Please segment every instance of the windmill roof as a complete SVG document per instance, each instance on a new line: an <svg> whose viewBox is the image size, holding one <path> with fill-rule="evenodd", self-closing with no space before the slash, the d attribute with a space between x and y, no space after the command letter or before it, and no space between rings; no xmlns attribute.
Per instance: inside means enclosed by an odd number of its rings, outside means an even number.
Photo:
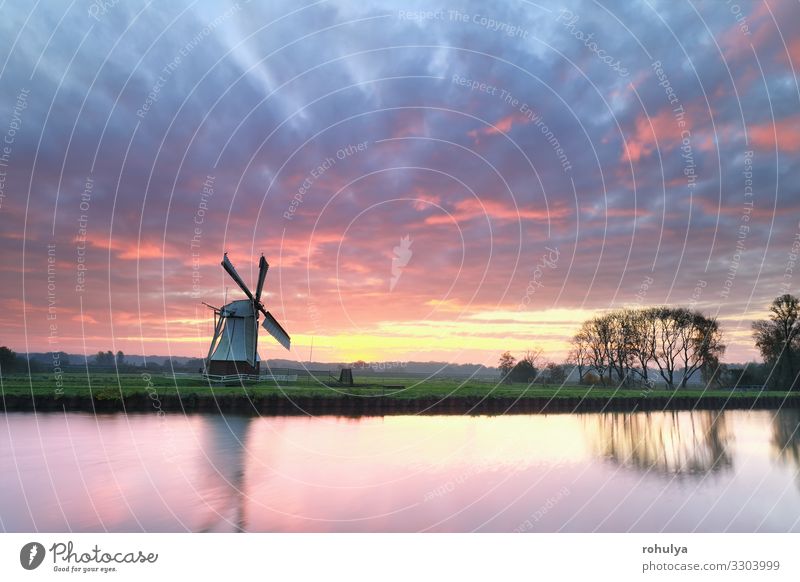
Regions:
<svg viewBox="0 0 800 582"><path fill-rule="evenodd" d="M252 303L249 299L231 301L222 308L227 312L226 315L236 317L250 317L254 316L254 311Z"/></svg>

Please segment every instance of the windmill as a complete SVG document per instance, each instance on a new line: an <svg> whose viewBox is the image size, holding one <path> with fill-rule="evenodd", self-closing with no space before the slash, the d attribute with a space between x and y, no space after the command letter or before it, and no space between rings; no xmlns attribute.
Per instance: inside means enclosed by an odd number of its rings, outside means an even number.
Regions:
<svg viewBox="0 0 800 582"><path fill-rule="evenodd" d="M284 347L290 349L290 336L264 306L261 299L265 279L269 266L263 254L259 261L259 272L255 295L247 287L229 260L225 252L221 265L246 295L247 299L233 301L219 308L208 305L215 312L214 332L206 361L205 374L211 376L246 375L258 375L260 370L260 361L257 350L259 314L265 316L261 326Z"/></svg>

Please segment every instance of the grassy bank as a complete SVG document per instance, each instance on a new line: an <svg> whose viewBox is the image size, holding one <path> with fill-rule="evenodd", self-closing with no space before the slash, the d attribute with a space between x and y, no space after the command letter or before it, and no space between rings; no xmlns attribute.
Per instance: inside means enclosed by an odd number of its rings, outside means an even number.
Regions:
<svg viewBox="0 0 800 582"><path fill-rule="evenodd" d="M329 387L313 379L279 385L267 382L242 386L213 386L198 379L165 377L160 375L99 373L95 374L65 374L58 380L51 375L13 376L3 379L1 407L7 411L48 410L153 412L158 411L211 412L215 411L274 414L328 414L456 413L559 412L613 410L656 410L800 407L800 394L773 391L761 392L686 389L682 390L621 390L608 387L527 385L448 380L425 380L402 378L358 377L355 387ZM404 385L401 390L387 385Z"/></svg>

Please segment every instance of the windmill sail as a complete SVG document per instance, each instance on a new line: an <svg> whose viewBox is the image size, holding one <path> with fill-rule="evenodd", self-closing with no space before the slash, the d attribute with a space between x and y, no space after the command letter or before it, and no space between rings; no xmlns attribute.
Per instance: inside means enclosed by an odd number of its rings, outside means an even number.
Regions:
<svg viewBox="0 0 800 582"><path fill-rule="evenodd" d="M289 335L272 315L267 311L261 311L264 315L264 319L262 326L266 331L288 350L290 346L291 339Z"/></svg>
<svg viewBox="0 0 800 582"><path fill-rule="evenodd" d="M226 253L221 264L225 270L238 285L250 300L253 301L254 297L239 275L228 258Z"/></svg>
<svg viewBox="0 0 800 582"><path fill-rule="evenodd" d="M268 262L266 260L263 255L262 255L259 261L259 272L255 296L255 301L260 302L265 279L269 266Z"/></svg>

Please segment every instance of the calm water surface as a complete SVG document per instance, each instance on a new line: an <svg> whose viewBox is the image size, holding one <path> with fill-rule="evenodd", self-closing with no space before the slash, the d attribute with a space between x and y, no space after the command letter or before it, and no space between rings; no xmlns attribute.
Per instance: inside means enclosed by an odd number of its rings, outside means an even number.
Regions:
<svg viewBox="0 0 800 582"><path fill-rule="evenodd" d="M10 413L0 417L0 529L7 531L541 531L800 531L800 410L558 415L517 415L494 417L434 416L402 416L351 418L179 416Z"/></svg>

